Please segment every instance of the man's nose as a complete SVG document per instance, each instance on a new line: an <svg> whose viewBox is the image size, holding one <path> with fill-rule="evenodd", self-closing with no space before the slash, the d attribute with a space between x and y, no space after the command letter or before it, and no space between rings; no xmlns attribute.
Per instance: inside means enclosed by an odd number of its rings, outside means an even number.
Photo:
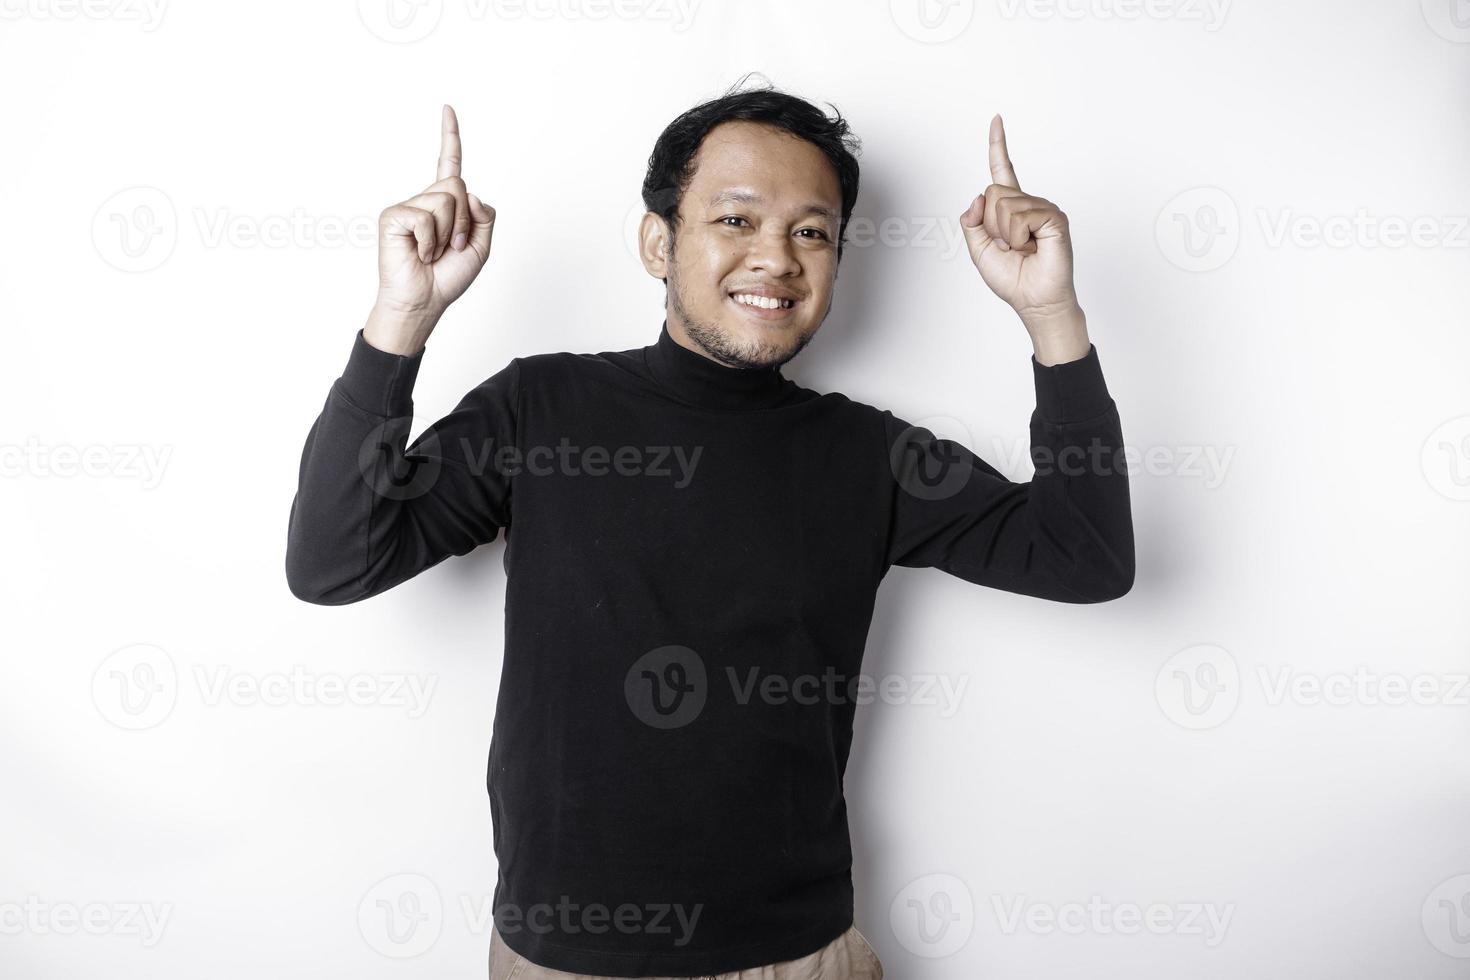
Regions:
<svg viewBox="0 0 1470 980"><path fill-rule="evenodd" d="M756 236L749 249L747 256L747 267L753 270L762 269L775 278L797 274L801 267L790 236L782 231L774 233Z"/></svg>

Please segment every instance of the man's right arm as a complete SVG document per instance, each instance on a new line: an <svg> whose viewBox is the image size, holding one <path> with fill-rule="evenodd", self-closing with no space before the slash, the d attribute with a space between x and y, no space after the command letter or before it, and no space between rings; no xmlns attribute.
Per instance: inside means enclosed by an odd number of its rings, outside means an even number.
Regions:
<svg viewBox="0 0 1470 980"><path fill-rule="evenodd" d="M461 555L496 538L499 528L511 525L511 484L505 447L515 447L520 364L516 360L466 394L452 412L432 424L410 445L406 445L412 422L412 389L424 351L408 356L378 350L358 331L344 374L333 383L322 411L308 433L301 459L297 492L290 511L286 564L287 582L293 594L307 602L331 605L351 603L381 593L452 555Z"/></svg>
<svg viewBox="0 0 1470 980"><path fill-rule="evenodd" d="M497 454L514 444L520 369L515 361L466 395L452 413L432 425L410 446L405 446L412 424L412 391L426 343L445 310L468 288L488 260L496 211L469 192L460 174L462 152L457 116L447 104L441 112L441 143L435 182L418 194L383 211L379 219L378 296L364 328L358 332L345 372L332 386L325 405L307 437L289 523L286 571L291 592L303 600L324 604L351 603L386 590L453 554L462 554L491 539L510 522L510 480L496 464Z"/></svg>

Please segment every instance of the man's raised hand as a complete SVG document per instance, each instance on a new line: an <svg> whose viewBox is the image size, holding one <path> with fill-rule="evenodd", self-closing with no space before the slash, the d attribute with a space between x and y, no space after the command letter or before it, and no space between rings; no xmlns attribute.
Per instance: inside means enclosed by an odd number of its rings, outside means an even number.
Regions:
<svg viewBox="0 0 1470 980"><path fill-rule="evenodd" d="M363 334L372 346L394 353L413 354L423 347L443 311L464 293L488 260L495 217L494 209L469 192L461 176L462 152L457 118L451 106L445 105L442 112L441 143L435 182L415 196L385 209L379 219L379 285L376 304Z"/></svg>
<svg viewBox="0 0 1470 980"><path fill-rule="evenodd" d="M1055 346L1087 353L1087 340L1074 287L1071 241L1067 216L1051 201L1022 192L1009 156L1002 119L997 114L991 121L989 135L989 165L992 182L959 217L971 257L988 287L1015 310L1034 338L1040 332L1069 342Z"/></svg>

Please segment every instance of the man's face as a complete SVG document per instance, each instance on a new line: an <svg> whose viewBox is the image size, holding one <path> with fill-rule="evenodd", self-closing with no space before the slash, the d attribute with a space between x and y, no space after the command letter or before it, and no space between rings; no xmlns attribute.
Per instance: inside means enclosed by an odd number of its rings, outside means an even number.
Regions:
<svg viewBox="0 0 1470 980"><path fill-rule="evenodd" d="M696 171L679 205L680 222L671 260L660 253L667 240L665 224L652 214L645 215L641 230L645 265L653 275L668 280L667 324L671 335L682 342L686 337L718 361L737 367L772 367L792 359L817 331L829 311L837 268L837 241L841 212L841 190L835 170L817 147L786 132L758 123L739 121L722 124L709 132L695 157ZM755 294L768 307L774 299L784 301L775 310L751 305L746 298Z"/></svg>

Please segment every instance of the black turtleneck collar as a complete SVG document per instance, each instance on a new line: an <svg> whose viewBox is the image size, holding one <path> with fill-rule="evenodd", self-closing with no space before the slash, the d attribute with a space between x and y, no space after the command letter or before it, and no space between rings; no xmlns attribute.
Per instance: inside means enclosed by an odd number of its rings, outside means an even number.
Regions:
<svg viewBox="0 0 1470 980"><path fill-rule="evenodd" d="M665 318L657 341L643 349L645 363L652 377L678 400L692 406L735 410L768 408L785 402L802 389L783 376L779 366L768 368L738 368L722 364L682 346L670 335Z"/></svg>

